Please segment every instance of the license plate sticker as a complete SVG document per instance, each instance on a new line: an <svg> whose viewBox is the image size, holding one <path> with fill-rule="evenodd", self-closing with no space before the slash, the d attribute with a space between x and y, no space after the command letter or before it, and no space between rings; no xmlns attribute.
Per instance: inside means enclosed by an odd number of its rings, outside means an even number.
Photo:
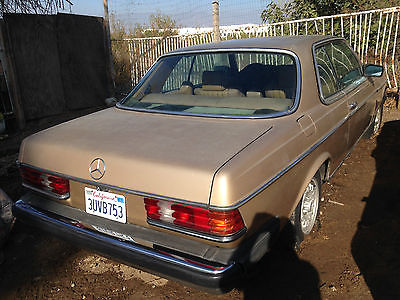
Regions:
<svg viewBox="0 0 400 300"><path fill-rule="evenodd" d="M85 202L86 212L89 214L95 215L122 223L126 223L126 200L124 196L112 193L101 191L96 190L91 188L85 187Z"/></svg>

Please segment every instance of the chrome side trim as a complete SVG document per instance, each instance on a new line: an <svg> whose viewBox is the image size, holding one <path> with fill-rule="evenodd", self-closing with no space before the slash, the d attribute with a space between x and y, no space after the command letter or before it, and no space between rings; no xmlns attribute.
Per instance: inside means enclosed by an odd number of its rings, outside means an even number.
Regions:
<svg viewBox="0 0 400 300"><path fill-rule="evenodd" d="M69 198L70 196L70 194L68 193L63 195L59 195L52 192L40 189L28 184L23 182L22 185L24 187L47 196L53 198L60 200L65 200ZM24 166L28 166L32 168L32 167L28 165L24 165ZM55 173L54 175L56 175ZM65 177L64 175L63 177Z"/></svg>
<svg viewBox="0 0 400 300"><path fill-rule="evenodd" d="M161 221L153 220L148 218L147 221L149 224L155 226L170 230L187 234L196 237L209 240L212 241L223 243L231 242L239 238L244 235L247 230L246 226L239 231L234 234L227 236L217 236L205 233L203 233L188 229L179 227L172 224L169 224Z"/></svg>
<svg viewBox="0 0 400 300"><path fill-rule="evenodd" d="M349 156L353 148L345 155L344 159L338 164L338 165L333 172L330 173L327 179L328 182L334 175L338 169L342 166L344 162Z"/></svg>
<svg viewBox="0 0 400 300"><path fill-rule="evenodd" d="M66 228L69 231L76 232L92 238L96 240L101 241L106 244L112 245L115 247L120 248L143 255L150 257L155 260L161 261L175 265L212 276L222 274L235 266L234 262L227 266L220 269L212 269L205 266L192 263L163 254L157 251L144 248L132 243L119 240L99 233L75 226L51 217L35 209L29 205L25 204L22 200L18 200L15 205L20 210L29 215L47 222L53 224Z"/></svg>
<svg viewBox="0 0 400 300"><path fill-rule="evenodd" d="M136 87L126 97L116 104L117 108L126 110L150 113L158 113L170 115L191 116L199 117L216 118L241 119L260 119L280 117L291 114L297 110L300 101L301 85L301 66L299 58L293 51L284 49L264 48L232 48L230 49L218 49L196 50L192 50L169 53L161 56L152 67L140 81ZM270 114L250 115L242 115L244 116L217 114L213 115L209 114L187 113L183 112L166 111L154 110L142 108L134 108L124 105L124 102L137 90L148 75L152 68L158 63L160 59L165 57L182 55L204 53L233 52L272 52L272 54L277 53L290 55L294 60L296 64L296 92L293 104L287 111Z"/></svg>

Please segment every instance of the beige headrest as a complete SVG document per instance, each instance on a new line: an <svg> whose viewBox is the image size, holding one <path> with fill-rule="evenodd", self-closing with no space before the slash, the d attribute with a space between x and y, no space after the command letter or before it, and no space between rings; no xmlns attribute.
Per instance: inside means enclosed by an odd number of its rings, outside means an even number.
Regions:
<svg viewBox="0 0 400 300"><path fill-rule="evenodd" d="M203 83L202 88L205 91L222 91L226 89L222 86L218 85L204 85Z"/></svg>
<svg viewBox="0 0 400 300"><path fill-rule="evenodd" d="M285 92L282 90L266 90L265 92L265 96L268 98L272 98L285 99L286 97Z"/></svg>
<svg viewBox="0 0 400 300"><path fill-rule="evenodd" d="M187 94L192 95L193 93L193 88L191 86L187 85L182 85L179 91L179 93L183 94Z"/></svg>
<svg viewBox="0 0 400 300"><path fill-rule="evenodd" d="M262 97L262 96L261 92L252 91L248 91L246 94L247 97Z"/></svg>

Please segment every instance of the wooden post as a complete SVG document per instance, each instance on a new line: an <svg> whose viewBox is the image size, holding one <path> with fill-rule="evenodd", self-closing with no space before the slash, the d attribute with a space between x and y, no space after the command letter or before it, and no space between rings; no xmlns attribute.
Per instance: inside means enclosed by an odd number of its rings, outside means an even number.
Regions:
<svg viewBox="0 0 400 300"><path fill-rule="evenodd" d="M17 76L11 48L12 47L11 42L9 38L7 29L4 20L1 20L0 25L0 47L1 59L4 72L8 89L9 95L14 111L19 129L24 129L26 124L25 117L22 105L20 92L17 80Z"/></svg>
<svg viewBox="0 0 400 300"><path fill-rule="evenodd" d="M113 62L112 52L110 34L109 14L108 9L108 0L103 0L104 10L104 23L106 39L106 47L108 52L109 60L109 73L111 77L113 94L114 93L115 85L115 72Z"/></svg>
<svg viewBox="0 0 400 300"><path fill-rule="evenodd" d="M219 1L217 0L213 0L212 5L212 12L213 24L214 42L219 42L221 41L219 25Z"/></svg>

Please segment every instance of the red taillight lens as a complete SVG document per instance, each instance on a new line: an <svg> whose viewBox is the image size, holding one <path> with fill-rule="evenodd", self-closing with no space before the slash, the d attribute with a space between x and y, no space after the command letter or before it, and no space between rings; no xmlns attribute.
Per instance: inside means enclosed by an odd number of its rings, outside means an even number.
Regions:
<svg viewBox="0 0 400 300"><path fill-rule="evenodd" d="M158 220L163 222L173 224L185 228L220 236L225 236L233 234L244 228L244 224L241 215L237 209L223 212L210 210L186 205L177 204L173 204L167 201L145 198L144 201L148 219L153 220Z"/></svg>
<svg viewBox="0 0 400 300"><path fill-rule="evenodd" d="M206 232L210 232L209 223L210 219L209 214L209 210L201 208L187 206L183 205L173 204L170 208L175 211L171 216L175 217L174 224L180 226L189 228L200 231Z"/></svg>
<svg viewBox="0 0 400 300"><path fill-rule="evenodd" d="M21 167L20 170L22 179L25 184L29 186L53 193L60 196L64 197L68 197L70 191L69 182L67 179L57 176L48 174L31 168L25 167Z"/></svg>
<svg viewBox="0 0 400 300"><path fill-rule="evenodd" d="M161 215L160 216L158 204L158 200L151 199L149 198L145 198L145 208L147 212L147 216L151 219L159 220Z"/></svg>

